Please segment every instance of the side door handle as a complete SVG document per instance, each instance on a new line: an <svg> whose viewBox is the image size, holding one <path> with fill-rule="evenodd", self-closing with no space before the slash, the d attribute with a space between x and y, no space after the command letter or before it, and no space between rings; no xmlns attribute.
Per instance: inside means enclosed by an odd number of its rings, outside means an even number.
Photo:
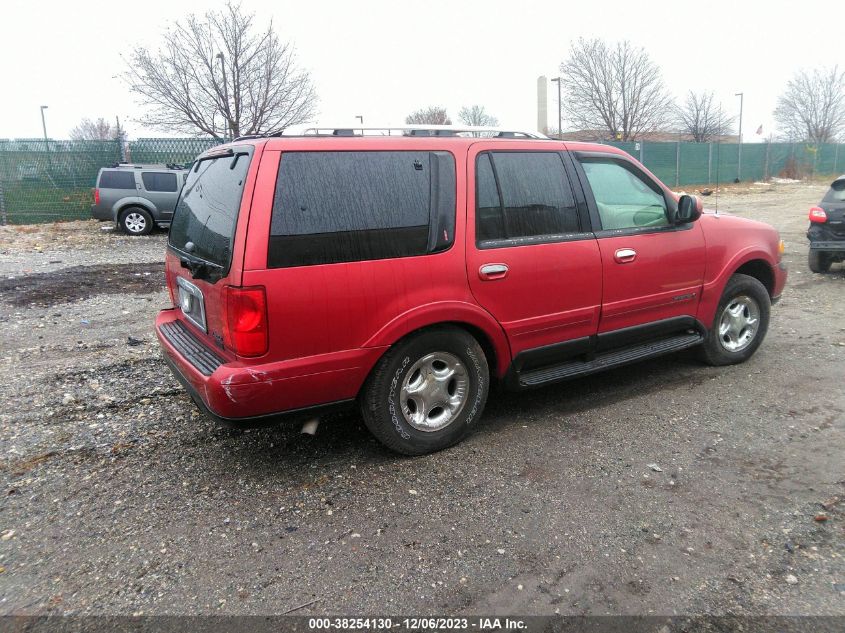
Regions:
<svg viewBox="0 0 845 633"><path fill-rule="evenodd" d="M495 280L505 278L509 269L507 265L502 263L492 263L483 265L479 269L479 277L483 280Z"/></svg>
<svg viewBox="0 0 845 633"><path fill-rule="evenodd" d="M614 258L617 263L629 263L634 262L637 256L637 252L633 249L629 248L623 248L615 251Z"/></svg>

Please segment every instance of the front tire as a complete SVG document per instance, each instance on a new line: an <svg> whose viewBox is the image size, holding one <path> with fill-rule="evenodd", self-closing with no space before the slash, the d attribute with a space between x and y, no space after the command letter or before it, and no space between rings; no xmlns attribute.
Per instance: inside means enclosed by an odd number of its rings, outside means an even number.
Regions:
<svg viewBox="0 0 845 633"><path fill-rule="evenodd" d="M379 441L392 450L407 455L419 455L439 451L462 440L481 416L489 391L489 369L485 355L477 340L464 330L451 327L435 327L410 336L392 347L379 362L365 385L361 400L361 411L366 426Z"/></svg>
<svg viewBox="0 0 845 633"><path fill-rule="evenodd" d="M744 274L736 274L731 277L726 285L707 338L701 349L702 360L711 365L718 366L742 363L749 359L755 352L765 337L769 322L771 302L768 292L761 282L755 278Z"/></svg>
<svg viewBox="0 0 845 633"><path fill-rule="evenodd" d="M810 250L808 256L808 264L811 271L815 273L825 273L829 271L832 263L832 259L830 255L822 251L814 250Z"/></svg>
<svg viewBox="0 0 845 633"><path fill-rule="evenodd" d="M139 207L132 207L125 210L121 213L119 223L120 227L125 234L132 236L137 236L148 235L153 229L154 224L151 216L146 210Z"/></svg>

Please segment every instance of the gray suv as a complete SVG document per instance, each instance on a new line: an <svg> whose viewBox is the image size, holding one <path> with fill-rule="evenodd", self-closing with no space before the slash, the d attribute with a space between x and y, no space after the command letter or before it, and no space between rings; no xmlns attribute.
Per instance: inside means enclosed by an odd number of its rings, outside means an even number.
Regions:
<svg viewBox="0 0 845 633"><path fill-rule="evenodd" d="M163 227L169 226L181 188L188 172L181 165L143 165L120 164L99 170L91 213L93 218L103 221L114 221L119 228L129 235L145 235L150 233L155 225Z"/></svg>

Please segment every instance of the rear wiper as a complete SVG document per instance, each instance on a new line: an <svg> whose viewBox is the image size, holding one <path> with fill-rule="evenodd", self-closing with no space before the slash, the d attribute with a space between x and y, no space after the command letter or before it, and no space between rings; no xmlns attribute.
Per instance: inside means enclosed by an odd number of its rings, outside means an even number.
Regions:
<svg viewBox="0 0 845 633"><path fill-rule="evenodd" d="M216 264L199 259L190 257L186 255L180 255L180 263L183 268L188 269L194 279L215 280L219 279L222 272L222 267Z"/></svg>

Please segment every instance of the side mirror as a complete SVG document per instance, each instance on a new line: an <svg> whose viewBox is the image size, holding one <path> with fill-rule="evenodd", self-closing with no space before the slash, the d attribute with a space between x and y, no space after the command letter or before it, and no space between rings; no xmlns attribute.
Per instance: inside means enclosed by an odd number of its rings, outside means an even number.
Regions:
<svg viewBox="0 0 845 633"><path fill-rule="evenodd" d="M694 222L700 218L703 209L703 205L700 199L695 196L687 195L682 195L679 200L673 223L677 225Z"/></svg>

